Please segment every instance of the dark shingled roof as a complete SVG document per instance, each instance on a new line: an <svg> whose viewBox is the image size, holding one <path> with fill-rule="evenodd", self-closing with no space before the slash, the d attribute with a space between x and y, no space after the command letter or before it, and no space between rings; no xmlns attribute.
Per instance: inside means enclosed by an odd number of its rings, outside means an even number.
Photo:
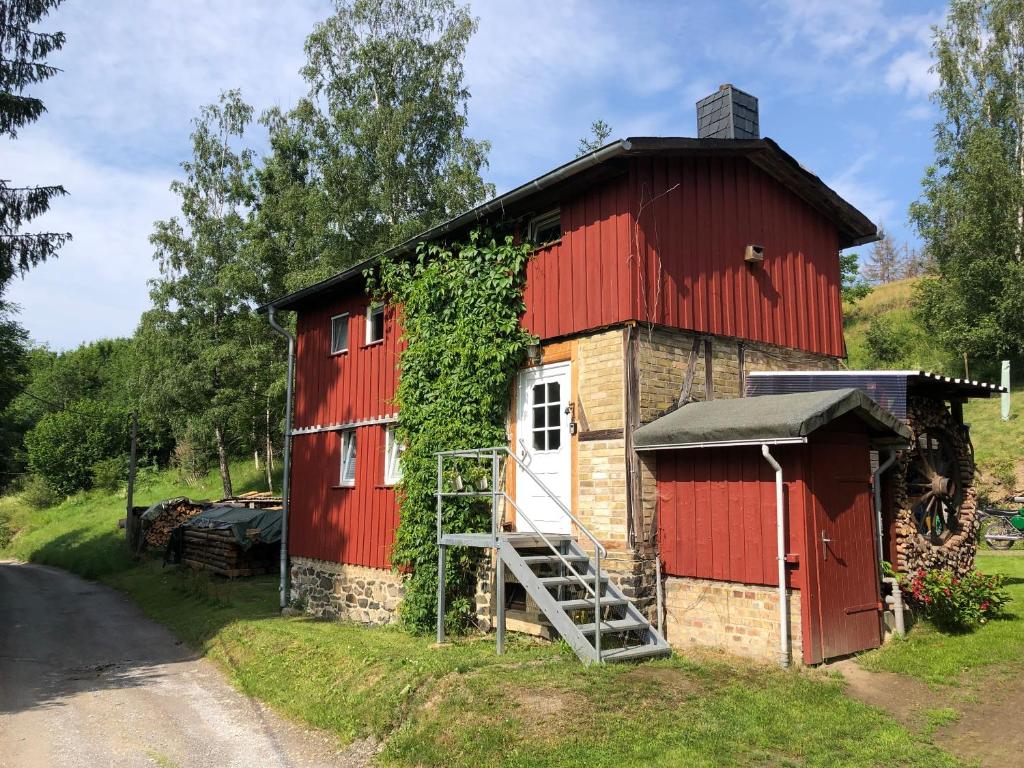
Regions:
<svg viewBox="0 0 1024 768"><path fill-rule="evenodd" d="M854 414L867 424L872 433L878 436L911 439L910 429L896 417L879 406L860 389L848 388L834 390L697 402L686 405L638 429L634 436L634 444L639 451L680 447L699 447L710 444L800 442L816 430L846 414Z"/></svg>

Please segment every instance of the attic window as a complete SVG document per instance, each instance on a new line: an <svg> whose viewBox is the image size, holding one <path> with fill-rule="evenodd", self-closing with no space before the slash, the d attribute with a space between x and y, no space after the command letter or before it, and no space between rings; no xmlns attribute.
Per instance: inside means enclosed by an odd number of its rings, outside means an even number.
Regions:
<svg viewBox="0 0 1024 768"><path fill-rule="evenodd" d="M366 323L366 338L365 343L368 345L382 341L384 337L384 308L383 304L372 304L367 308Z"/></svg>
<svg viewBox="0 0 1024 768"><path fill-rule="evenodd" d="M530 243L540 246L560 240L562 236L560 210L556 209L531 219L528 227L527 238Z"/></svg>

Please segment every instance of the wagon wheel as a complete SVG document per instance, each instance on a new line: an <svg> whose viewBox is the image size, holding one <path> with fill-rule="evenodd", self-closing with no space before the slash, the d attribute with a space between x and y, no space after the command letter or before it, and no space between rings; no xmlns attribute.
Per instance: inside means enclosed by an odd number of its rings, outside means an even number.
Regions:
<svg viewBox="0 0 1024 768"><path fill-rule="evenodd" d="M982 536L989 548L996 550L1007 550L1013 547L1015 541L1011 539L1001 539L993 540L988 537L993 536L1020 536L1019 532L1005 519L997 518L986 522L983 529Z"/></svg>
<svg viewBox="0 0 1024 768"><path fill-rule="evenodd" d="M911 453L906 479L908 499L917 527L918 533L935 544L941 543L959 528L959 514L963 499L963 490L961 486L961 470L955 441L949 433L940 429L930 429L919 433Z"/></svg>

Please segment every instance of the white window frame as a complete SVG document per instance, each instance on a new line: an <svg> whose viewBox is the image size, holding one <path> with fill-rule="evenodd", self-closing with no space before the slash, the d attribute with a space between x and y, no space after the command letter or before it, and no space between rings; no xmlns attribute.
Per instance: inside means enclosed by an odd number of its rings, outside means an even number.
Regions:
<svg viewBox="0 0 1024 768"><path fill-rule="evenodd" d="M365 346L380 343L384 340L385 327L384 329L384 304L380 303L371 303L368 307L366 313ZM381 315L381 339L372 339L373 322L372 318L379 311Z"/></svg>
<svg viewBox="0 0 1024 768"><path fill-rule="evenodd" d="M561 211L557 208L534 217L530 220L527 230L527 241L538 247L542 247L550 243L556 242L561 239L561 233L557 239L543 242L538 242L537 237L537 233L557 221L561 232Z"/></svg>
<svg viewBox="0 0 1024 768"><path fill-rule="evenodd" d="M354 487L356 483L356 478L358 451L357 431L354 429L340 431L341 447L339 469L339 487ZM346 478L350 473L352 478Z"/></svg>
<svg viewBox="0 0 1024 768"><path fill-rule="evenodd" d="M341 354L347 352L349 348L349 340L350 330L348 320L349 314L348 312L337 315L331 317L331 355ZM345 319L345 346L336 350L335 326L336 328L336 321Z"/></svg>
<svg viewBox="0 0 1024 768"><path fill-rule="evenodd" d="M400 482L403 476L400 459L406 447L397 440L397 424L384 425L385 433L385 451L384 482L385 486L393 486Z"/></svg>

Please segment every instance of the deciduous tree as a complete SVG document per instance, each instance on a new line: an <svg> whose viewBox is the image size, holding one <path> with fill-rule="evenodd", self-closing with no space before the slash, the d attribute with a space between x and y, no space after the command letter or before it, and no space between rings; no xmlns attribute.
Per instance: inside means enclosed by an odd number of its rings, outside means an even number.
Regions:
<svg viewBox="0 0 1024 768"><path fill-rule="evenodd" d="M936 129L936 162L925 174L921 199L911 207L911 218L924 241L927 256L934 261L940 278L923 282L918 297L920 313L929 330L945 342L953 354L965 353L978 358L982 368L1004 356L1024 357L1024 163L1024 12L1016 0L953 0L945 26L936 30L934 48L940 84L934 98L944 114Z"/></svg>

